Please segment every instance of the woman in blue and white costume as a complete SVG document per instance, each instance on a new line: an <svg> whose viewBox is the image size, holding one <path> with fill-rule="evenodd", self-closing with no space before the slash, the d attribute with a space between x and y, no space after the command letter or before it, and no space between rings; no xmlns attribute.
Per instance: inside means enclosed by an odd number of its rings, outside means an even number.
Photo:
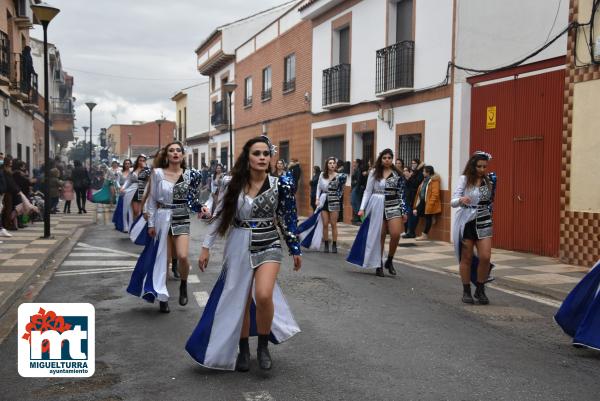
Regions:
<svg viewBox="0 0 600 401"><path fill-rule="evenodd" d="M145 182L140 180L140 176L149 174L149 169L146 168L146 156L142 154L137 157L132 169L125 184L120 188L120 196L123 200L122 215L122 232L129 232L132 226L141 213L141 198L143 195L143 189ZM142 184L141 196L139 189L141 182Z"/></svg>
<svg viewBox="0 0 600 401"><path fill-rule="evenodd" d="M596 350L600 350L600 259L596 264L568 295L555 316L556 321L564 331L567 334L573 338L573 345L577 347L588 347Z"/></svg>
<svg viewBox="0 0 600 401"><path fill-rule="evenodd" d="M369 173L358 216L365 217L350 251L347 261L363 268L375 268L377 276L384 277L383 266L383 254L386 235L390 233L390 239L387 259L385 265L391 275L396 275L393 260L398 244L402 230L401 220L406 222L409 211L405 197L405 179L402 173L397 170L394 164L393 151L385 148L379 155L375 163L374 169Z"/></svg>
<svg viewBox="0 0 600 401"><path fill-rule="evenodd" d="M154 168L148 190L147 199L145 207L148 219L148 235L153 239L147 242L144 250L139 258L131 278L127 291L133 295L141 296L151 303L158 298L161 312L165 313L169 312L168 300L169 296L166 285L167 271L167 242L171 236L175 245L174 250L177 257L181 275L179 298L179 304L183 306L188 303L187 290L187 279L189 271L188 252L189 254L190 211L198 212L202 207L199 200L201 177L198 171L186 168L185 157L182 144L176 141L169 144L162 149L157 159L158 168Z"/></svg>
<svg viewBox="0 0 600 401"><path fill-rule="evenodd" d="M460 178L451 200L451 206L458 209L455 215L453 227L453 241L456 255L459 261L459 270L463 288L462 302L472 304L474 303L470 284L472 280L476 285L476 291L474 297L482 304L488 304L489 300L485 293L485 283L490 281L489 275L491 264L492 237L493 233L492 209L496 186L496 177L494 173L487 174L488 164L492 157L487 153L478 150L470 157ZM477 250L477 255L473 254L475 246Z"/></svg>
<svg viewBox="0 0 600 401"><path fill-rule="evenodd" d="M250 356L248 338L258 334L258 345L257 358L261 369L270 369L272 364L268 348L268 341L278 344L290 338L300 330L276 280L283 257L278 227L286 242L294 261L294 271L301 268L301 253L296 233L297 215L293 188L294 182L291 174L275 177L270 175L270 162L275 150L266 136L251 138L244 146L232 170L232 174L224 179L208 234L204 241L199 260L199 267L202 272L206 269L209 258L209 251L218 235L227 235L223 258L223 269L212 291L199 323L187 342L186 350L200 365L216 369L248 371Z"/></svg>
<svg viewBox="0 0 600 401"><path fill-rule="evenodd" d="M324 252L329 253L329 225L332 229L332 253L337 253L337 223L341 206L344 188L347 178L346 173L337 173L337 159L334 157L329 157L326 161L323 171L319 177L316 195L316 203L317 209L311 216L298 227L298 231L302 246L314 250L319 250L322 240L324 243Z"/></svg>
<svg viewBox="0 0 600 401"><path fill-rule="evenodd" d="M144 162L139 164L144 166L142 168L138 173L138 169L133 169L137 176L137 189L132 200L133 222L130 227L129 234L132 242L138 245L145 245L150 238L147 234L147 214L145 211L145 205L147 196L146 189L149 185L151 178L152 170L146 166L147 157L143 154L138 156L138 160L142 160Z"/></svg>
<svg viewBox="0 0 600 401"><path fill-rule="evenodd" d="M122 232L127 233L132 222L129 217L129 210L128 203L125 199L126 195L125 191L128 185L131 174L131 159L124 159L122 167L122 171L114 173L115 179L117 183L116 190L118 194L117 204L114 211L112 220L117 230Z"/></svg>

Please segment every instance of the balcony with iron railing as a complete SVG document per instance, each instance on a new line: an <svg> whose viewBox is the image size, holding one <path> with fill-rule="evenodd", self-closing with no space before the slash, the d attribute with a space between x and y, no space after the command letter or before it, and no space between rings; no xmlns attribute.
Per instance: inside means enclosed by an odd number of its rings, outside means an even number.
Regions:
<svg viewBox="0 0 600 401"><path fill-rule="evenodd" d="M414 41L403 41L379 50L376 53L376 88L375 92L377 97L386 97L414 90Z"/></svg>
<svg viewBox="0 0 600 401"><path fill-rule="evenodd" d="M295 78L292 78L283 82L283 92L285 93L290 92L295 90Z"/></svg>
<svg viewBox="0 0 600 401"><path fill-rule="evenodd" d="M33 28L33 17L31 9L28 0L15 0L16 12L16 16L13 20L19 29L29 29Z"/></svg>
<svg viewBox="0 0 600 401"><path fill-rule="evenodd" d="M224 100L213 103L213 112L211 115L211 125L215 127L215 129L222 130L227 129L229 122L227 108L227 102Z"/></svg>
<svg viewBox="0 0 600 401"><path fill-rule="evenodd" d="M4 32L0 31L0 85L5 85L5 86L10 84L10 54L11 56L10 47L10 40L8 35Z"/></svg>
<svg viewBox="0 0 600 401"><path fill-rule="evenodd" d="M270 88L266 89L261 91L261 101L263 101L263 102L271 99L272 95L272 89Z"/></svg>
<svg viewBox="0 0 600 401"><path fill-rule="evenodd" d="M69 99L51 99L51 113L53 116L57 116L72 117L74 114L73 102Z"/></svg>
<svg viewBox="0 0 600 401"><path fill-rule="evenodd" d="M322 105L324 109L333 109L350 105L350 88L351 68L350 64L342 64L323 70L323 82Z"/></svg>
<svg viewBox="0 0 600 401"><path fill-rule="evenodd" d="M37 106L38 92L38 75L34 72L32 61L22 62L22 57L20 53L12 53L9 64L9 75L10 81L9 88L11 95L24 103Z"/></svg>

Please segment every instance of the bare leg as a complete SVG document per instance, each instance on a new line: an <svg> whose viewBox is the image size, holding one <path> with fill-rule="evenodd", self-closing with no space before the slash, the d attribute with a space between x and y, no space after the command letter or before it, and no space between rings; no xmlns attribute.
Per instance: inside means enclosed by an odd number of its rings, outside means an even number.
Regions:
<svg viewBox="0 0 600 401"><path fill-rule="evenodd" d="M178 267L182 280L187 280L189 272L189 235L179 235L174 237L173 238L175 252L178 262Z"/></svg>
<svg viewBox="0 0 600 401"><path fill-rule="evenodd" d="M471 265L473 256L474 240L463 240L462 246L461 257L459 268L460 275L462 283L466 285L470 283L471 271Z"/></svg>
<svg viewBox="0 0 600 401"><path fill-rule="evenodd" d="M476 246L477 248L479 261L477 275L477 281L480 283L485 283L489 276L491 253L491 245L492 243L491 238L484 238L476 242Z"/></svg>
<svg viewBox="0 0 600 401"><path fill-rule="evenodd" d="M244 317L240 338L247 338L249 337L250 327L250 308L252 300L252 287L251 285L249 292L246 304Z"/></svg>
<svg viewBox="0 0 600 401"><path fill-rule="evenodd" d="M335 243L337 240L338 233L337 228L337 223L339 215L339 212L330 212L330 217L329 222L331 226L332 230L332 239Z"/></svg>
<svg viewBox="0 0 600 401"><path fill-rule="evenodd" d="M383 222L382 226L380 239L381 247L381 258L383 258L385 242L385 239L387 235L388 231L388 221L384 219Z"/></svg>
<svg viewBox="0 0 600 401"><path fill-rule="evenodd" d="M390 235L390 241L389 245L388 258L391 257L393 258L395 254L400 238L400 235L402 227L402 218L395 218L387 221L387 229Z"/></svg>
<svg viewBox="0 0 600 401"><path fill-rule="evenodd" d="M329 241L328 228L330 220L330 212L324 210L320 212L322 217L321 217L323 221L323 241Z"/></svg>
<svg viewBox="0 0 600 401"><path fill-rule="evenodd" d="M133 220L137 219L141 213L141 202L137 201L132 201L131 206L132 206L133 216Z"/></svg>
<svg viewBox="0 0 600 401"><path fill-rule="evenodd" d="M280 267L279 263L269 262L263 264L255 270L255 289L256 311L256 317L257 329L259 334L268 335L270 332L274 313L273 294L273 290Z"/></svg>

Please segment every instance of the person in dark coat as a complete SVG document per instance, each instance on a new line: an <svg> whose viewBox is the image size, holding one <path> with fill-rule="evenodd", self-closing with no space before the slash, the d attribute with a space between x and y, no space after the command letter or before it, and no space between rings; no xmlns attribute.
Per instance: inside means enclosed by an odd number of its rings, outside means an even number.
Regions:
<svg viewBox="0 0 600 401"><path fill-rule="evenodd" d="M319 179L321 172L321 170L319 166L314 166L313 169L313 177L311 178L310 185L310 203L313 210L313 213L316 209L316 195Z"/></svg>
<svg viewBox="0 0 600 401"><path fill-rule="evenodd" d="M300 184L301 174L301 167L299 162L297 158L292 158L290 163L288 167L288 169L291 173L293 177L295 184L294 188L293 186L294 191L294 195L295 195Z"/></svg>
<svg viewBox="0 0 600 401"><path fill-rule="evenodd" d="M17 220L16 206L22 202L19 195L20 190L14 179L12 170L13 158L9 155L7 155L4 160L3 169L3 173L6 183L6 190L3 201L3 208L1 217L2 219L2 226L8 230L17 230L18 225Z"/></svg>
<svg viewBox="0 0 600 401"><path fill-rule="evenodd" d="M86 201L87 191L90 187L91 181L89 174L86 168L82 166L81 161L75 160L71 178L76 195L76 200L79 214L87 213L86 208Z"/></svg>
<svg viewBox="0 0 600 401"><path fill-rule="evenodd" d="M408 204L411 205L413 204L419 187L424 180L423 171L425 164L417 158L411 160L411 168L412 174L408 180L406 187L407 193L406 195ZM415 238L416 236L415 231L418 220L416 218L412 213L409 213L407 226L409 230L401 237L406 238Z"/></svg>

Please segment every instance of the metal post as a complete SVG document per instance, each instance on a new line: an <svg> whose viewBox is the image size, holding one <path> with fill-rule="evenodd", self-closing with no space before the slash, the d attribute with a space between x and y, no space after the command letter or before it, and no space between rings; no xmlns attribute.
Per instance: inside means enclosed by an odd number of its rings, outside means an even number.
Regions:
<svg viewBox="0 0 600 401"><path fill-rule="evenodd" d="M229 157L229 163L228 170L230 173L233 167L233 152L232 131L232 98L232 92L230 91L228 92L229 106Z"/></svg>
<svg viewBox="0 0 600 401"><path fill-rule="evenodd" d="M42 24L43 28L44 46L44 107L45 105L44 116L45 125L44 134L44 139L45 143L44 150L44 173L45 177L44 196L44 238L49 238L51 234L50 221L50 192L49 187L50 175L49 152L50 141L49 128L50 124L49 117L49 87L48 64L48 52L47 29L49 21L43 21Z"/></svg>

